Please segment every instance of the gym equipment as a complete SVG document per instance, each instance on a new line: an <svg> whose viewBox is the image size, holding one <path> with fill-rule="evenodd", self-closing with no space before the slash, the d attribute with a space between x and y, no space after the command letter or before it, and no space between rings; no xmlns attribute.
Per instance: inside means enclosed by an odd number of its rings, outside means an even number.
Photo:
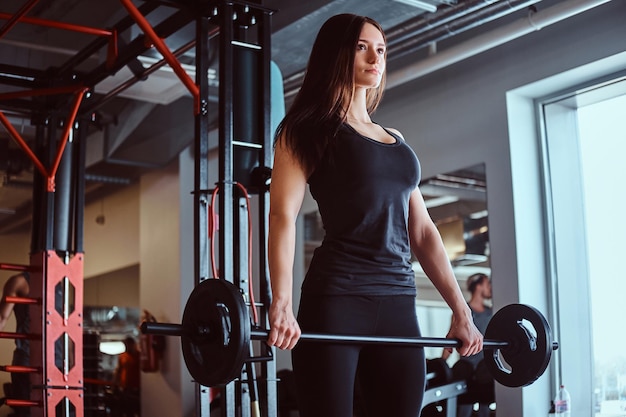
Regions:
<svg viewBox="0 0 626 417"><path fill-rule="evenodd" d="M202 385L211 386L225 384L238 376L243 366L250 358L248 348L250 340L267 340L268 331L256 328L251 328L246 306L239 289L227 281L214 279L204 281L195 288L190 297L183 314L182 325L166 323L142 323L142 331L146 333L181 336L184 359L191 374ZM495 314L487 329L484 345L486 359L494 378L503 385L514 387L529 385L545 371L553 350L559 347L552 339L550 328L544 317L534 308L519 304L513 304L504 308ZM460 341L441 338L409 338L305 333L300 336L302 341L350 344L370 344L401 345L423 347L460 347ZM493 336L499 339L489 339Z"/></svg>
<svg viewBox="0 0 626 417"><path fill-rule="evenodd" d="M485 332L485 338L500 338L503 334L510 342L511 348L498 350L487 346L484 350L484 362L496 381L503 385L511 387L517 387L529 385L542 375L549 363L552 350L558 349L558 344L552 340L549 324L543 315L536 308L514 304L503 307L492 317Z"/></svg>
<svg viewBox="0 0 626 417"><path fill-rule="evenodd" d="M35 340L40 339L41 336L34 334L21 333L9 332L0 332L0 339L31 340Z"/></svg>
<svg viewBox="0 0 626 417"><path fill-rule="evenodd" d="M246 362L269 358L250 358L250 340L267 340L269 331L251 326L247 307L240 291L234 284L222 279L207 279L196 286L190 296L183 313L182 324L145 322L140 326L143 333L181 336L183 356L189 372L198 383L205 386L216 386L226 384L239 376ZM495 313L487 328L484 343L484 355L495 380L506 386L519 387L531 384L546 370L552 351L558 348L558 343L553 340L551 330L545 318L535 308L520 304L512 304ZM348 344L365 344L396 345L420 347L460 347L460 341L446 338L430 338L390 337L302 333L300 341Z"/></svg>

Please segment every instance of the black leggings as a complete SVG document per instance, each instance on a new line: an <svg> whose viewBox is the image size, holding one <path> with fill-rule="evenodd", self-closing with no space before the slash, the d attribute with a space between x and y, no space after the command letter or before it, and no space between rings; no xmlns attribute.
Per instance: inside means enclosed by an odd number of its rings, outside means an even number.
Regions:
<svg viewBox="0 0 626 417"><path fill-rule="evenodd" d="M359 408L363 413L363 417L419 417L425 385L425 361L423 349L418 347L374 345L347 345L299 341L292 353L292 359L301 417L353 417L354 407L355 381L358 387ZM310 296L303 294L298 313L298 320L303 332L410 337L420 337L415 308L415 296Z"/></svg>

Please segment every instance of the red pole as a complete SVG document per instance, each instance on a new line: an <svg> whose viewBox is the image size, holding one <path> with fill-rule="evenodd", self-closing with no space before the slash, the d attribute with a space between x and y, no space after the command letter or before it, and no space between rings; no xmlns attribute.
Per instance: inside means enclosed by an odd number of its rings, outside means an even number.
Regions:
<svg viewBox="0 0 626 417"><path fill-rule="evenodd" d="M4 298L4 302L6 303L15 304L30 304L34 305L42 303L40 299L24 297L9 296L5 296Z"/></svg>
<svg viewBox="0 0 626 417"><path fill-rule="evenodd" d="M31 0L24 5L23 5L17 13L12 16L9 20L0 30L0 39L30 10L39 0Z"/></svg>
<svg viewBox="0 0 626 417"><path fill-rule="evenodd" d="M153 29L150 24L134 5L131 0L121 0L121 1L131 16L165 59L182 82L192 94L195 100L194 105L195 114L198 114L200 110L200 104L199 89L195 83L182 67L179 62L166 45Z"/></svg>
<svg viewBox="0 0 626 417"><path fill-rule="evenodd" d="M30 271L31 267L28 265L22 265L6 263L0 263L0 270L4 270L23 271ZM0 114L2 114L1 111Z"/></svg>
<svg viewBox="0 0 626 417"><path fill-rule="evenodd" d="M41 26L84 33L99 36L111 36L113 35L112 31L108 30L61 22L29 17L24 17L18 20L23 23L26 23ZM12 19L13 15L6 13L0 13L0 19Z"/></svg>
<svg viewBox="0 0 626 417"><path fill-rule="evenodd" d="M51 95L69 93L74 93L82 89L84 87L74 85L70 86L47 88L38 89L30 90L26 90L13 92L0 94L0 100L7 100L16 98L27 97L32 97L44 95Z"/></svg>
<svg viewBox="0 0 626 417"><path fill-rule="evenodd" d="M14 399L6 399L5 402L6 405L12 407L41 407L43 402L39 401L28 400Z"/></svg>
<svg viewBox="0 0 626 417"><path fill-rule="evenodd" d="M109 47L107 53L107 64L110 68L117 57L117 31L96 28L73 24L48 20L29 17L23 17L39 0L31 0L26 4L16 14L12 15L5 13L0 13L0 19L6 19L10 20L0 30L0 39L19 21L24 23L59 29L72 31L99 36L105 36L109 37Z"/></svg>
<svg viewBox="0 0 626 417"><path fill-rule="evenodd" d="M40 372L40 369L39 369L35 367L26 366L10 365L6 365L4 366L0 366L0 371L2 371L12 373L35 373Z"/></svg>
<svg viewBox="0 0 626 417"><path fill-rule="evenodd" d="M65 128L55 160L48 176L47 192L55 192L55 176L59 166L65 148L68 140L70 131L74 123L76 115L85 93L89 90L86 87L76 93L74 103L70 114L68 117Z"/></svg>
<svg viewBox="0 0 626 417"><path fill-rule="evenodd" d="M4 332L0 332L0 339L16 339L23 340L27 339L31 340L38 339L41 337L38 335L24 333Z"/></svg>

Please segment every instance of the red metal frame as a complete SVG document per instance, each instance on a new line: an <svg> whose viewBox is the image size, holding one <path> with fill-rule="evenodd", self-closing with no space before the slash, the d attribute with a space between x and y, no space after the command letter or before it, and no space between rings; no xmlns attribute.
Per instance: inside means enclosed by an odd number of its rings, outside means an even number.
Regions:
<svg viewBox="0 0 626 417"><path fill-rule="evenodd" d="M34 273L31 279L30 297L42 297L42 305L30 305L31 332L43 334L41 338L30 343L31 357L31 366L42 369L40 373L31 374L31 385L35 387L31 393L31 399L45 405L41 408L34 408L31 412L31 417L56 416L55 407L66 398L75 408L75 417L84 417L83 396L84 388L83 363L83 254L79 253L66 260L58 255L54 249L31 255L31 263L43 272ZM65 316L55 309L57 284L62 284L66 279L74 288L73 310ZM74 366L70 369L65 362L61 370L55 365L55 342L66 335L72 341ZM38 356L33 352L42 352ZM40 316L40 320L33 319Z"/></svg>
<svg viewBox="0 0 626 417"><path fill-rule="evenodd" d="M42 338L38 335L30 333L26 333L4 332L0 332L0 339L12 339L27 340L25 339L32 340L36 340Z"/></svg>
<svg viewBox="0 0 626 417"><path fill-rule="evenodd" d="M176 58L163 41L156 33L150 24L132 2L132 0L120 0L123 6L126 8L130 15L141 29L149 40L154 44L155 48L159 51L181 81L187 88L194 98L194 114L199 114L200 110L200 94L199 89L194 80L189 76Z"/></svg>
<svg viewBox="0 0 626 417"><path fill-rule="evenodd" d="M7 263L0 263L0 270L24 271L33 271L33 269L30 265L26 265Z"/></svg>
<svg viewBox="0 0 626 417"><path fill-rule="evenodd" d="M38 18L26 17L22 15L17 18L18 21L29 24L59 29L72 31L99 36L113 36L114 31L90 27L68 23L48 20ZM14 15L0 12L0 19L9 20L13 19Z"/></svg>
<svg viewBox="0 0 626 417"><path fill-rule="evenodd" d="M17 97L56 94L62 92L73 91L76 95L69 115L67 119L56 156L52 166L49 171L43 164L30 148L26 142L12 125L6 116L0 110L0 121L5 127L12 137L31 160L35 166L47 180L47 192L55 192L55 177L71 130L84 95L89 90L85 87L81 86L79 87L66 87L28 91L0 94L0 100L5 99L9 96L12 98Z"/></svg>
<svg viewBox="0 0 626 417"><path fill-rule="evenodd" d="M36 373L41 371L39 368L27 366L11 365L7 365L3 366L0 366L0 371L2 371L12 373Z"/></svg>
<svg viewBox="0 0 626 417"><path fill-rule="evenodd" d="M0 39L14 26L19 22L29 24L77 32L86 34L109 37L109 46L107 50L107 65L110 67L117 57L118 50L117 47L118 35L116 30L111 30L96 28L80 25L43 19L24 16L39 0L31 0L23 6L17 13L13 15L6 13L0 13L0 19L9 20L0 31Z"/></svg>
<svg viewBox="0 0 626 417"><path fill-rule="evenodd" d="M18 304L40 304L42 300L33 298L25 297L9 296L5 296L3 299L5 303Z"/></svg>
<svg viewBox="0 0 626 417"><path fill-rule="evenodd" d="M42 401L25 400L17 399L5 399L5 404L11 407L41 407L42 405ZM50 414L53 415L55 414Z"/></svg>
<svg viewBox="0 0 626 417"><path fill-rule="evenodd" d="M9 20L0 30L0 38L2 38L24 15L30 11L39 0L30 0L20 8L17 13L12 16Z"/></svg>
<svg viewBox="0 0 626 417"><path fill-rule="evenodd" d="M75 417L84 417L83 394L85 381L83 374L83 253L78 253L68 259L60 257L54 249L31 254L31 266L0 264L0 268L32 271L29 297L6 298L10 302L28 304L31 318L31 333L26 335L10 334L11 338L23 337L31 339L31 367L4 366L0 368L9 372L29 372L33 389L30 400L6 399L6 405L32 407L31 417L56 416L56 408L62 403L75 409ZM49 169L42 163L4 114L0 110L0 121L20 147L32 161L35 166L47 180L47 192L55 192L55 177L73 125L83 98L88 89L83 86L49 88L0 94L0 100L55 94L75 94L74 99L54 161ZM201 111L199 87L186 72L175 55L158 35L147 20L131 0L119 0L145 35L147 41L157 49L194 98L194 114L198 115ZM109 37L106 66L112 68L117 58L117 30L109 31L77 25L26 17L25 16L38 0L28 0L16 16L0 13L0 19L10 19L0 30L0 38L19 22ZM60 314L55 307L55 296L57 284L68 283L74 287L73 310L69 313L64 305L64 314ZM65 362L60 370L55 362L55 343L61 338L72 340L73 350L71 354L74 366L70 368Z"/></svg>

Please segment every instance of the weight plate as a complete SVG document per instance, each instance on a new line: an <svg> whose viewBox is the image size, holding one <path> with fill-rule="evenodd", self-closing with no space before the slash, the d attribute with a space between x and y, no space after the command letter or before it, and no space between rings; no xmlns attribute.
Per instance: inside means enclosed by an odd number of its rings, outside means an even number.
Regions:
<svg viewBox="0 0 626 417"><path fill-rule="evenodd" d="M193 379L202 385L211 387L225 384L240 376L245 360L249 357L250 335L250 325L248 312L240 290L230 282L220 279L207 279L196 286L192 292L185 307L182 319L183 335L181 339L183 356L187 367Z"/></svg>
<svg viewBox="0 0 626 417"><path fill-rule="evenodd" d="M495 380L508 387L520 387L529 385L543 374L551 358L553 341L550 327L544 316L535 308L520 304L511 304L497 311L490 321L485 333L485 339L501 340L509 343L507 347L498 349L484 348L484 360Z"/></svg>
<svg viewBox="0 0 626 417"><path fill-rule="evenodd" d="M426 360L427 380L427 387L430 388L444 385L448 383L452 380L452 371L445 359L441 358L434 358Z"/></svg>

